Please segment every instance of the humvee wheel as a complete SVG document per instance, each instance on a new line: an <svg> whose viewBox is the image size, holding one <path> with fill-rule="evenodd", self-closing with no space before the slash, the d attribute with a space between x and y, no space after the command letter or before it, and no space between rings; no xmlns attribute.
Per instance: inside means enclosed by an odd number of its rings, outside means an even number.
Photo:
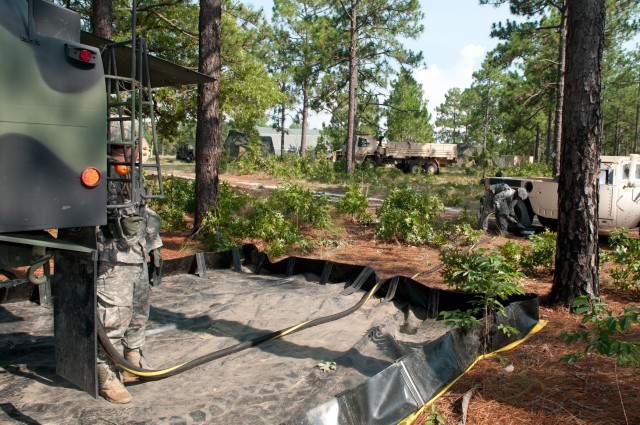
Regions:
<svg viewBox="0 0 640 425"><path fill-rule="evenodd" d="M518 201L514 207L514 212L518 220L525 228L529 228L532 224L532 217L529 213L526 203L522 200L518 200Z"/></svg>

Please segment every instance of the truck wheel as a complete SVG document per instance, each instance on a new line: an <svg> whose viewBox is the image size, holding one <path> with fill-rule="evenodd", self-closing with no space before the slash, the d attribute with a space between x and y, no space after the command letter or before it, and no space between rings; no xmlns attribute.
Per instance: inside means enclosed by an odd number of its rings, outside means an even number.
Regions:
<svg viewBox="0 0 640 425"><path fill-rule="evenodd" d="M544 217L538 216L538 219L541 224L545 227L552 231L557 231L557 223L558 225L557 219L555 219Z"/></svg>
<svg viewBox="0 0 640 425"><path fill-rule="evenodd" d="M522 200L518 200L514 208L514 212L518 220L525 228L529 228L532 224L532 217L529 213L526 203Z"/></svg>
<svg viewBox="0 0 640 425"><path fill-rule="evenodd" d="M408 168L409 173L413 174L417 174L421 172L422 170L420 164L419 164L413 163L415 164L410 164Z"/></svg>
<svg viewBox="0 0 640 425"><path fill-rule="evenodd" d="M423 165L423 167L427 174L432 175L438 174L439 172L438 164L432 161L429 161Z"/></svg>
<svg viewBox="0 0 640 425"><path fill-rule="evenodd" d="M189 153L187 158L187 162L191 163L192 161L193 163L194 157L193 153Z"/></svg>

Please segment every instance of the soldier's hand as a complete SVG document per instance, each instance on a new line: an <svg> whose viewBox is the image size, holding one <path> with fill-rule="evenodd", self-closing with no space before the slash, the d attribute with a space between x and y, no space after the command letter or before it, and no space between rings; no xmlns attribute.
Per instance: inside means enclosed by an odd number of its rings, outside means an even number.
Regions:
<svg viewBox="0 0 640 425"><path fill-rule="evenodd" d="M140 232L142 225L143 217L136 215L131 216L122 217L121 222L122 230L126 236L132 236L137 234Z"/></svg>

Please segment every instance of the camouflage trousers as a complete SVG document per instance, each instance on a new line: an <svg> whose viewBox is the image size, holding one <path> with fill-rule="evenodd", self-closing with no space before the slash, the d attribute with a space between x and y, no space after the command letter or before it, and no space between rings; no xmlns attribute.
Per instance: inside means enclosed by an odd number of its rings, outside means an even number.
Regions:
<svg viewBox="0 0 640 425"><path fill-rule="evenodd" d="M500 203L499 207L495 207L494 197L490 194L485 194L482 199L481 204L480 214L478 222L478 227L482 229L486 232L488 229L489 216L495 212L496 224L500 233L505 235L508 231L507 229L509 221L513 221L510 218L511 213L508 205L504 201Z"/></svg>
<svg viewBox="0 0 640 425"><path fill-rule="evenodd" d="M101 262L99 266L97 287L98 315L111 342L118 352L129 351L143 348L145 341L145 329L149 314L149 290L148 271L146 263L129 264L125 263L111 263ZM98 352L98 363L111 362L102 346L99 343Z"/></svg>

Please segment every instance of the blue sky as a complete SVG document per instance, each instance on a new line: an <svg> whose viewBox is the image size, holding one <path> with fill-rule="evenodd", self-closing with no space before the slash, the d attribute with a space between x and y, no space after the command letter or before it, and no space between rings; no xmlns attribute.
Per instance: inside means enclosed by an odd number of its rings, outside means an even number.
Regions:
<svg viewBox="0 0 640 425"><path fill-rule="evenodd" d="M422 84L429 108L435 120L435 107L444 101L444 94L452 87L466 88L471 84L473 72L478 69L487 52L495 47L498 41L489 37L492 22L505 21L510 16L507 4L497 8L489 5L480 6L478 0L420 0L425 17L423 21L425 31L419 39L407 41L407 46L414 50L422 51L427 67L414 71L414 76L418 82ZM273 4L272 0L245 0L256 7L263 7L268 17ZM315 115L310 120L311 127L320 127L321 123L326 117Z"/></svg>

